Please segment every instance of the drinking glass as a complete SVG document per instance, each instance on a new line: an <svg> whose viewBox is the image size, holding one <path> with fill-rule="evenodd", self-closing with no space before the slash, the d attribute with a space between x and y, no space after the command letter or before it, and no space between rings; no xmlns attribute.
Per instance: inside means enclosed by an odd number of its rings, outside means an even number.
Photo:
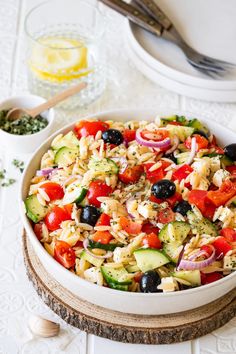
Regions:
<svg viewBox="0 0 236 354"><path fill-rule="evenodd" d="M87 83L87 87L77 95L73 96L61 104L63 108L72 109L78 106L85 106L99 97L105 89L106 83L106 57L103 38L104 30L104 19L98 8L85 0L50 0L40 4L32 9L25 18L25 30L28 40L27 64L28 80L29 89L33 93L48 98L57 93L71 86L79 83L83 81Z"/></svg>

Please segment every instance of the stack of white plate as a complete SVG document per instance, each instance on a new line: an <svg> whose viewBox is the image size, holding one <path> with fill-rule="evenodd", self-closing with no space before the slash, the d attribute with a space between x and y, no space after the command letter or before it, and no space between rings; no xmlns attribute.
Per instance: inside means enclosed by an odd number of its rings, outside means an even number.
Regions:
<svg viewBox="0 0 236 354"><path fill-rule="evenodd" d="M180 94L199 99L211 101L226 102L236 102L236 67L229 72L222 78L215 80L195 70L187 61L182 51L175 45L163 39L157 37L151 34L137 26L127 21L125 28L125 35L127 54L133 62L137 69L150 79L161 86ZM218 53L222 54L222 52L227 54L226 58L220 54L217 58L228 60L236 64L236 25L233 21L234 28L230 39L228 35L222 46L217 48ZM207 45L206 41L209 37L206 31L205 39L204 38L203 32L199 30L199 42ZM213 53L217 55L215 44L211 41L213 48ZM220 27L215 31L215 36L220 36ZM189 17L194 18L193 13L186 17L190 21ZM204 52L207 52L203 45ZM236 7L234 5L234 14ZM235 41L233 45L233 37Z"/></svg>

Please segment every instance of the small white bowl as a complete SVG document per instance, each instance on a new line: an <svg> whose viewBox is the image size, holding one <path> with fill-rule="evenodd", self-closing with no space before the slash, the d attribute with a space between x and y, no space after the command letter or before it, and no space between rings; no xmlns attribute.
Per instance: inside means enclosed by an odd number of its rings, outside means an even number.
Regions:
<svg viewBox="0 0 236 354"><path fill-rule="evenodd" d="M49 110L44 112L40 115L48 120L48 125L43 129L36 133L29 135L21 135L11 134L0 129L0 141L8 150L13 151L20 153L28 153L32 152L37 149L46 138L50 135L55 115L53 108ZM0 103L0 110L13 108L17 107L22 108L33 108L45 102L46 100L40 96L32 95L26 95L22 96L14 96Z"/></svg>
<svg viewBox="0 0 236 354"><path fill-rule="evenodd" d="M233 273L215 282L202 286L186 290L169 293L150 293L150 294L120 291L96 285L72 273L58 263L46 250L37 238L34 232L30 221L26 216L23 202L28 194L31 180L39 166L42 156L49 148L53 139L60 133L64 134L73 129L75 122L74 122L57 131L41 145L32 157L23 173L20 195L20 211L22 221L34 250L47 271L55 279L64 287L80 298L99 306L113 310L128 313L147 315L154 315L175 313L185 311L199 307L215 300L226 294L235 287L236 281L236 272ZM212 133L215 134L220 144L227 145L236 141L236 134L213 121L207 120L204 114L200 113L196 115L185 111L178 111L171 109L166 110L162 109L156 110L116 110L98 113L82 118L85 119L95 119L106 120L111 119L120 121L137 120L154 120L157 115L168 116L175 114L187 116L189 118L197 117L207 125Z"/></svg>

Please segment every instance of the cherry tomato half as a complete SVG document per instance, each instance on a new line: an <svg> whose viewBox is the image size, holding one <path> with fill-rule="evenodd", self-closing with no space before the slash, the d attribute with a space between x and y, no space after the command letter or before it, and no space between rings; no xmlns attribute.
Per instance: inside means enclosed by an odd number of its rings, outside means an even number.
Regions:
<svg viewBox="0 0 236 354"><path fill-rule="evenodd" d="M192 139L192 137L194 137L196 138L197 147L196 151L198 151L202 149L206 149L207 148L209 143L207 139L204 137L198 134L195 134L191 137L188 137L185 142L186 143L184 143L187 148L190 149L191 149Z"/></svg>
<svg viewBox="0 0 236 354"><path fill-rule="evenodd" d="M142 232L145 232L146 234L155 233L157 236L159 233L159 228L154 226L151 223L147 222L149 223L145 223L142 227Z"/></svg>
<svg viewBox="0 0 236 354"><path fill-rule="evenodd" d="M141 224L134 221L126 217L122 216L119 221L120 225L121 226L123 230L132 235L139 234L141 232L142 226Z"/></svg>
<svg viewBox="0 0 236 354"><path fill-rule="evenodd" d="M161 242L156 233L152 232L152 233L145 235L142 240L142 245L145 245L149 247L150 248L160 249L161 247Z"/></svg>
<svg viewBox="0 0 236 354"><path fill-rule="evenodd" d="M176 192L173 196L170 197L163 200L163 199L156 198L154 195L151 195L149 199L151 201L158 204L162 203L164 201L168 202L169 206L173 208L177 202L183 201L182 200L182 195L180 193Z"/></svg>
<svg viewBox="0 0 236 354"><path fill-rule="evenodd" d="M75 252L67 242L57 240L55 245L54 252L54 256L55 260L56 260L67 269L72 267L75 265L76 257Z"/></svg>
<svg viewBox="0 0 236 354"><path fill-rule="evenodd" d="M98 242L104 244L108 244L113 237L109 231L97 231L93 236L93 241Z"/></svg>
<svg viewBox="0 0 236 354"><path fill-rule="evenodd" d="M109 125L107 123L100 121L96 121L92 122L88 121L78 121L80 122L76 123L74 129L78 138L85 137L90 135L92 136L96 136L97 132L100 131L104 132L105 131L109 129Z"/></svg>
<svg viewBox="0 0 236 354"><path fill-rule="evenodd" d="M47 214L45 218L45 223L47 227L50 231L54 231L60 228L60 226L61 222L67 220L71 220L71 215L63 208L56 206L54 206Z"/></svg>
<svg viewBox="0 0 236 354"><path fill-rule="evenodd" d="M105 197L109 195L112 191L112 188L109 186L104 182L99 180L95 180L90 183L88 191L87 196L89 203L97 207L99 207L101 206L101 202L100 202L96 199L99 197Z"/></svg>
<svg viewBox="0 0 236 354"><path fill-rule="evenodd" d="M164 224L174 221L175 217L175 213L173 212L171 208L167 207L168 208L165 208L161 210L160 211L158 215L158 222L162 223L163 224Z"/></svg>
<svg viewBox="0 0 236 354"><path fill-rule="evenodd" d="M143 166L139 165L138 166L130 167L126 168L121 174L120 172L118 176L121 181L126 184L135 183L139 180L143 172Z"/></svg>
<svg viewBox="0 0 236 354"><path fill-rule="evenodd" d="M140 134L142 138L146 140L161 141L165 139L170 135L169 131L165 130L159 129L155 131L143 130L142 130Z"/></svg>
<svg viewBox="0 0 236 354"><path fill-rule="evenodd" d="M188 196L188 201L189 203L197 206L197 207L206 218L211 219L213 218L216 208L216 207L212 202L212 201L208 199L207 194L208 196L208 192L204 190L191 190Z"/></svg>
<svg viewBox="0 0 236 354"><path fill-rule="evenodd" d="M50 199L50 201L58 199L62 199L64 197L64 193L63 189L58 183L52 182L47 182L43 184L40 187L48 196Z"/></svg>
<svg viewBox="0 0 236 354"><path fill-rule="evenodd" d="M222 277L223 279L223 275L221 273L215 272L206 274L202 272L201 273L201 284L204 285L209 284L216 281L221 279Z"/></svg>
<svg viewBox="0 0 236 354"><path fill-rule="evenodd" d="M217 257L221 255L221 254L225 255L228 251L232 250L232 247L226 239L222 236L221 236L217 238L212 244L214 247L216 251L216 255Z"/></svg>
<svg viewBox="0 0 236 354"><path fill-rule="evenodd" d="M230 173L232 176L236 176L236 165L230 165L232 166L227 166L226 169L229 173L230 171Z"/></svg>

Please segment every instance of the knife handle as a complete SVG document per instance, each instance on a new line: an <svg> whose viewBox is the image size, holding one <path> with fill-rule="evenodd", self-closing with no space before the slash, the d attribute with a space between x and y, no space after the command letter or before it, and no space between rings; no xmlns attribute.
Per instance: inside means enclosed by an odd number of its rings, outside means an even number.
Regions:
<svg viewBox="0 0 236 354"><path fill-rule="evenodd" d="M101 0L99 1L103 3L114 10L127 17L133 22L150 32L158 36L161 36L163 29L163 27L152 18L133 6L121 0Z"/></svg>
<svg viewBox="0 0 236 354"><path fill-rule="evenodd" d="M156 0L134 0L134 3L136 3L147 13L163 26L166 30L170 29L170 28L172 25L171 21L168 18L164 13L158 6L155 1Z"/></svg>

